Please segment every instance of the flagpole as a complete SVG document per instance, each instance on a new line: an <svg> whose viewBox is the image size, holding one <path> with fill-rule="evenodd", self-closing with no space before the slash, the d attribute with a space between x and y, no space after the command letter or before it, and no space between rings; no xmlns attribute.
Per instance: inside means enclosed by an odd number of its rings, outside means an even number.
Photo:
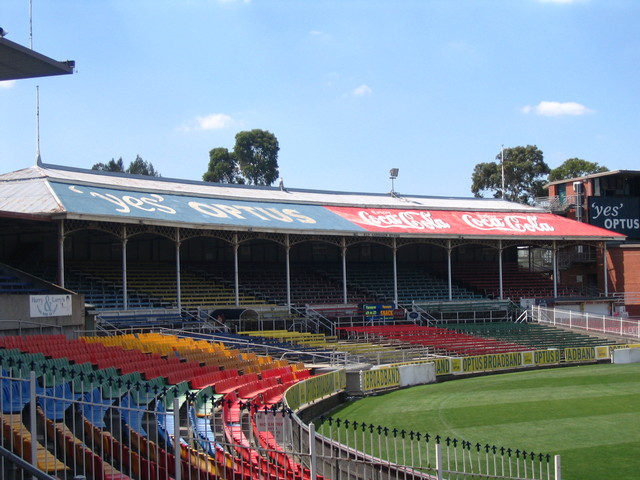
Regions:
<svg viewBox="0 0 640 480"><path fill-rule="evenodd" d="M39 84L36 87L36 165L39 166L41 165L40 138L40 103L39 88Z"/></svg>
<svg viewBox="0 0 640 480"><path fill-rule="evenodd" d="M501 150L501 173L502 191L501 189L502 195L502 199L506 198L505 197L505 185L504 164L504 145L502 145Z"/></svg>

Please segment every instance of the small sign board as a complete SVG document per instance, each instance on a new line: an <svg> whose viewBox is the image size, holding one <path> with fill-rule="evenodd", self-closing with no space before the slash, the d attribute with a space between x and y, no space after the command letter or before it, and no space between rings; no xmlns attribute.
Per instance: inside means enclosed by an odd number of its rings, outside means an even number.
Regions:
<svg viewBox="0 0 640 480"><path fill-rule="evenodd" d="M29 295L30 316L31 318L60 316L72 316L72 300L71 295L67 294L67 295Z"/></svg>
<svg viewBox="0 0 640 480"><path fill-rule="evenodd" d="M389 303L387 304L363 304L363 309L364 315L367 319L374 320L392 320L394 317L395 303Z"/></svg>

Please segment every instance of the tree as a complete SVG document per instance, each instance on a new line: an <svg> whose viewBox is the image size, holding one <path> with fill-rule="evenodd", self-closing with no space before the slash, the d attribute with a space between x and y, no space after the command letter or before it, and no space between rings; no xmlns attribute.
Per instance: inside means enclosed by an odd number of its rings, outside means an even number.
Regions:
<svg viewBox="0 0 640 480"><path fill-rule="evenodd" d="M122 156L117 161L113 158L107 163L97 163L92 166L92 170L104 171L108 172L112 172L125 173Z"/></svg>
<svg viewBox="0 0 640 480"><path fill-rule="evenodd" d="M493 193L494 197L527 204L533 203L535 197L543 195L544 191L545 176L551 171L544 161L542 151L535 146L527 145L504 149L504 180L505 190L503 196L502 187L502 151L496 156L497 162L480 163L476 165L472 174L472 182L471 191L477 197L482 197L487 193Z"/></svg>
<svg viewBox="0 0 640 480"><path fill-rule="evenodd" d="M279 148L278 142L275 135L267 131L258 129L240 132L236 136L236 140L234 151L239 167L248 184L261 185L270 185L275 182L279 175L277 159Z"/></svg>
<svg viewBox="0 0 640 480"><path fill-rule="evenodd" d="M126 172L132 174L160 177L161 176L159 172L155 170L155 169L151 163L143 160L138 154L135 160L130 164Z"/></svg>
<svg viewBox="0 0 640 480"><path fill-rule="evenodd" d="M144 161L138 154L135 160L130 163L129 167L125 171L124 167L124 163L121 156L117 161L112 158L108 163L97 163L92 166L92 170L121 173L125 173L159 177L162 175L155 169L151 163Z"/></svg>
<svg viewBox="0 0 640 480"><path fill-rule="evenodd" d="M279 149L279 145L276 136L267 130L254 129L250 131L244 131L237 133L234 149L231 153L225 148L214 148L209 153L210 159L208 169L203 176L203 180L215 182L261 185L271 185L277 180L279 173L277 160Z"/></svg>
<svg viewBox="0 0 640 480"><path fill-rule="evenodd" d="M591 174L609 171L608 167L602 166L595 162L591 162L577 158L571 158L566 160L558 167L551 170L548 179L551 182L581 177Z"/></svg>
<svg viewBox="0 0 640 480"><path fill-rule="evenodd" d="M209 155L210 158L208 170L203 176L203 181L225 183L236 183L243 184L244 180L238 171L238 167L233 153L226 148L221 147L210 150Z"/></svg>

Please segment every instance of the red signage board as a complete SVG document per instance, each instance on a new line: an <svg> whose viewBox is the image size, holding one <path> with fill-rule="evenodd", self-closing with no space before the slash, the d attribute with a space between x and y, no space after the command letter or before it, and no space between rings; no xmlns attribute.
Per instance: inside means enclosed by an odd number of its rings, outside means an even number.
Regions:
<svg viewBox="0 0 640 480"><path fill-rule="evenodd" d="M604 229L548 213L485 212L428 210L394 209L380 209L326 206L327 209L368 231L374 232L407 233L411 234L422 233L430 235L500 236L511 235L517 236L560 237L606 237L623 239L624 236Z"/></svg>

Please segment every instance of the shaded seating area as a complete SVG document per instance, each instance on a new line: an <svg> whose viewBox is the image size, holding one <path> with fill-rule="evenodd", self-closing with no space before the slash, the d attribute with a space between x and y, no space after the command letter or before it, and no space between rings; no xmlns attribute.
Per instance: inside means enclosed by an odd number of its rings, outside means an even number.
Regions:
<svg viewBox="0 0 640 480"><path fill-rule="evenodd" d="M102 312L96 318L97 323L104 328L118 329L122 330L135 329L168 328L180 328L186 322L179 309L139 309L137 310L116 311Z"/></svg>
<svg viewBox="0 0 640 480"><path fill-rule="evenodd" d="M0 269L0 294L18 294L22 295L29 294L45 294L49 290L35 286L32 282L30 282L11 275L2 274Z"/></svg>
<svg viewBox="0 0 640 480"><path fill-rule="evenodd" d="M553 281L549 275L520 267L516 262L504 262L503 267L503 297L517 302L522 298L550 298L554 297ZM468 286L484 296L492 298L500 298L498 263L488 262L481 264L468 264L464 263L454 265L452 273L454 279L457 283ZM574 290L562 285L558 285L558 296L573 296L580 294Z"/></svg>
<svg viewBox="0 0 640 480"><path fill-rule="evenodd" d="M407 305L413 302L449 300L449 289L447 281L423 269L407 265L400 265L397 270L398 302L402 305ZM368 264L351 264L347 270L347 278L348 284L363 290L378 299L389 302L394 300L394 272L388 264ZM483 298L483 296L459 285L453 284L452 289L452 298L456 300L466 299Z"/></svg>
<svg viewBox="0 0 640 480"><path fill-rule="evenodd" d="M299 306L313 304L341 304L344 300L344 295L342 281L310 265L297 265L290 270L290 287L291 303ZM240 269L239 280L241 291L254 296L266 303L273 303L281 305L287 304L287 292L286 271L280 266L268 266L242 265ZM347 293L349 303L363 303L375 301L375 297L357 288L350 288ZM229 285L234 285L234 272L229 269L218 269L208 276L217 278Z"/></svg>

